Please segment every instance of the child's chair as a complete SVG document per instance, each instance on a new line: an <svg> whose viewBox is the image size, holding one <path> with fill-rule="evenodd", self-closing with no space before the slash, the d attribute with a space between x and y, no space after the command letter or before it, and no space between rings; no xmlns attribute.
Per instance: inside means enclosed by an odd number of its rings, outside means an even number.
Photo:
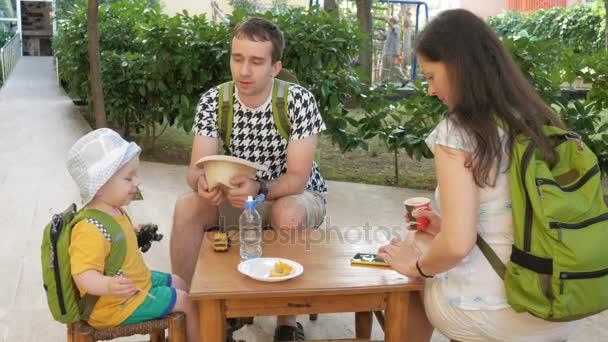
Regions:
<svg viewBox="0 0 608 342"><path fill-rule="evenodd" d="M179 312L175 312L162 319L153 320L111 328L96 330L85 322L79 322L68 325L68 342L87 342L111 340L117 338L139 334L144 335L150 335L150 342L165 342L165 329L169 330L169 340L172 342L186 342L186 318L184 313Z"/></svg>

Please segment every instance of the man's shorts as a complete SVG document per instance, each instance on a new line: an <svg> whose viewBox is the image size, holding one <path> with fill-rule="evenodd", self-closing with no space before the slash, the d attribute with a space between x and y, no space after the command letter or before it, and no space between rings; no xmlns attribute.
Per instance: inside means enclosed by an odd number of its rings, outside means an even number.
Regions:
<svg viewBox="0 0 608 342"><path fill-rule="evenodd" d="M326 212L326 200L324 195L317 192L307 190L300 194L286 196L286 197L295 199L299 205L305 208L307 220L304 227L311 228L317 228L323 223ZM220 205L220 220L219 224L229 230L238 230L239 218L243 210L242 208L233 208L227 200ZM262 227L266 228L271 226L271 209L274 201L265 201L256 207L262 219Z"/></svg>
<svg viewBox="0 0 608 342"><path fill-rule="evenodd" d="M152 271L151 276L152 286L149 292L152 295L156 297L156 300L147 296L144 302L124 321L120 325L124 325L137 323L149 320L157 319L166 317L172 310L176 302L176 289L171 287L172 279L171 274L156 271Z"/></svg>

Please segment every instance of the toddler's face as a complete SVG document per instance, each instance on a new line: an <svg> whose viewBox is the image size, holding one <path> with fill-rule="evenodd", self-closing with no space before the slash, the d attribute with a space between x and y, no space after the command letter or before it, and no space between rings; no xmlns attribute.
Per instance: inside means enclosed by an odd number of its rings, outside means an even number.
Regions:
<svg viewBox="0 0 608 342"><path fill-rule="evenodd" d="M132 201L138 190L138 187L141 183L137 174L139 165L139 158L134 158L120 169L109 179L107 183L102 186L98 192L96 197L97 197L104 202L114 207L122 207L127 205Z"/></svg>

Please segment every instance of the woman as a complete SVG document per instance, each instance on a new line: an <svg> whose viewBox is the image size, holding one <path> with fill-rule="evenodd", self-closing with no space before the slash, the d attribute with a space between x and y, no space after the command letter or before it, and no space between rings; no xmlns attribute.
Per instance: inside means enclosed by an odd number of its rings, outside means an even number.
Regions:
<svg viewBox="0 0 608 342"><path fill-rule="evenodd" d="M425 141L434 153L438 185L436 196L441 209L441 217L430 211L417 211L414 216L424 216L430 218L430 227L417 233L414 241L395 241L381 248L379 254L397 271L407 276L428 278L422 298L414 297L409 313L410 337L412 341L429 341L434 327L452 339L462 341L561 341L567 338L576 323L549 322L525 313L517 313L507 303L503 281L497 275L475 244L477 232L481 234L505 264L510 257L513 234L508 174L509 152L512 146L509 137L520 134L528 136L538 145L548 158L555 158L550 145L542 133L542 126L548 123L563 127L560 120L533 90L491 28L477 16L465 10L458 9L443 12L421 33L416 48L419 64L428 83L429 96L435 96L447 106L448 110L444 118Z"/></svg>

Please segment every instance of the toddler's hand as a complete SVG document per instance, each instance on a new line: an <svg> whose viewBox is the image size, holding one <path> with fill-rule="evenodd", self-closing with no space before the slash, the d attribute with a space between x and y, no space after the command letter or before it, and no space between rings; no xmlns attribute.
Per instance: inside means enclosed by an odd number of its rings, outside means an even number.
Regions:
<svg viewBox="0 0 608 342"><path fill-rule="evenodd" d="M131 297L137 293L138 291L133 281L127 278L119 276L115 276L113 277L109 277L108 286L108 295L123 298L127 298Z"/></svg>

